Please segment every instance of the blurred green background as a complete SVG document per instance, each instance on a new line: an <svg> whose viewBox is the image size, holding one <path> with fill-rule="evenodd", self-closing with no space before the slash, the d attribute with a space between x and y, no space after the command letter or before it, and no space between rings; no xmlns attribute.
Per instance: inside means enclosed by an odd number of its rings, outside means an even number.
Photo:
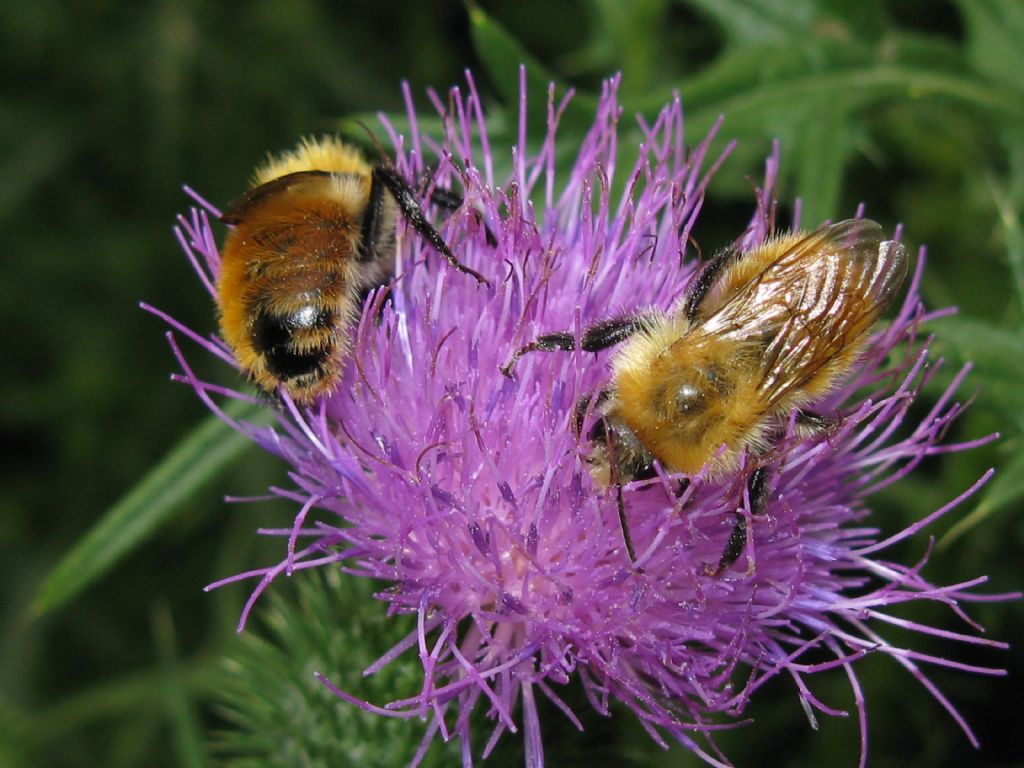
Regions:
<svg viewBox="0 0 1024 768"><path fill-rule="evenodd" d="M805 222L851 215L860 200L888 227L904 222L911 242L930 247L924 294L932 307L956 304L961 316L934 324L948 379L963 359L978 363L961 394L978 398L951 436L968 440L998 429L1004 438L993 446L928 464L878 502L878 523L890 532L954 497L991 465L1000 469L995 483L933 530L941 540L925 575L942 584L988 574L995 593L1020 589L1024 344L1021 330L1024 289L1024 5L1017 0L749 0L517 2L343 3L62 2L43 0L0 6L3 99L0 103L0 211L5 273L0 288L0 321L6 329L1 399L4 454L0 522L0 766L204 766L246 749L230 722L246 721L272 743L294 723L280 713L223 703L238 677L223 659L260 658L260 637L283 637L315 598L283 586L242 639L233 630L247 588L200 591L211 580L278 559L278 547L255 542L255 527L289 522L293 510L283 504L227 505L224 494L256 494L287 479L276 462L215 436L183 457L190 478L213 474L207 483L170 483L122 511L165 510L132 535L101 542L114 567L95 575L96 550L67 566L41 612L43 582L87 531L207 416L190 391L167 380L174 364L159 321L137 309L144 299L203 332L214 329L214 310L170 234L175 215L187 208L182 182L223 204L245 188L252 166L305 133L335 129L341 118L401 110L400 80L406 79L426 112L425 87L447 89L471 66L495 114L509 114L518 61L530 60L532 79L573 85L583 94L560 135L567 152L586 125L588 99L606 75L622 70L624 107L649 114L678 88L683 94L692 142L723 112L723 135L743 142L711 187L698 237L707 252L734 236L747 220L771 138L782 140L781 200L804 199ZM913 636L905 641L925 652L1010 669L1011 677L991 679L937 669L932 677L964 713L983 743L977 753L932 698L890 660L872 657L858 666L869 705L871 766L1024 765L1019 712L1024 667L1019 648L996 653ZM762 690L748 712L757 722L721 737L736 765L855 765L858 736L854 719L824 719L817 733L807 725L788 680ZM627 715L601 721L581 706L588 732L578 736L552 708L544 717L550 765L697 765L684 749L662 753ZM1024 640L1020 602L971 607L994 639ZM275 764L392 765L382 752L357 757L336 733L335 757L292 757ZM293 637L275 657L276 685L309 673ZM852 707L845 679L839 672L812 680L814 690L833 706ZM422 728L413 722L403 731L359 737L409 745L401 760L410 758ZM902 614L960 631L966 629L948 612L921 606ZM506 736L489 765L523 764L519 737ZM228 383L230 373L193 354L199 373ZM922 538L894 554L911 563L925 551ZM350 612L354 602L381 613L360 588L348 587ZM327 698L321 706L327 718L353 715ZM456 759L439 747L429 758L441 766ZM210 455L237 458L203 466Z"/></svg>

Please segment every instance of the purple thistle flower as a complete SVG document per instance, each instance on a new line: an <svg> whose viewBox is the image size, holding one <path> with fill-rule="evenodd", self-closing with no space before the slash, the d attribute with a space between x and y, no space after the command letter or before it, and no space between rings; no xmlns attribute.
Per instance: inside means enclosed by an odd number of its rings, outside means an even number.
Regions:
<svg viewBox="0 0 1024 768"><path fill-rule="evenodd" d="M417 629L366 672L413 652L424 667L421 690L384 706L355 699L321 676L338 697L385 716L425 718L429 723L416 763L436 735L461 738L465 765L475 752L487 756L505 731L525 731L527 766L544 764L537 696L547 697L582 729L556 689L578 676L593 708L606 715L613 698L631 708L656 743L677 740L715 766L729 764L712 739L716 729L735 726L756 689L779 674L789 675L811 723L816 711L839 715L813 696L807 678L817 672L841 667L854 690L861 731L861 765L866 760L866 709L853 664L868 653L886 653L926 687L975 742L970 728L922 670L928 663L983 674L1003 674L891 645L883 634L888 625L971 644L1006 647L996 642L900 619L888 609L917 599L943 602L978 632L958 603L1006 598L972 593L985 578L948 586L932 585L920 574L931 549L912 567L878 559L888 546L916 534L975 492L992 471L942 508L888 538L867 521L869 495L907 475L926 457L985 443L941 444L948 426L964 408L954 398L963 369L918 426L907 424L909 406L936 370L918 326L944 313L925 312L918 295L923 253L894 321L874 335L853 377L818 407L841 416L841 426L824 440L785 436L774 452L767 514L751 518L741 478L694 481L679 499L669 477L627 485L624 497L638 562L627 558L613 494L595 486L573 427L575 404L607 383L609 352L534 353L520 360L515 381L499 372L517 348L547 331L573 330L644 307L673 307L698 265L686 248L709 181L729 151L709 156L714 131L691 150L684 142L682 106L677 98L647 125L633 167L618 169L618 78L605 84L594 122L566 179L556 169L555 134L564 105L549 95L547 136L535 153L527 149L524 89L511 176L499 179L479 97L470 77L467 96L453 89L447 106L431 95L447 126L442 146L419 133L409 92L410 137L401 137L384 117L400 173L413 180L432 165L434 183L464 190L465 205L439 226L458 258L491 279L487 288L453 270L415 234L401 238L395 279L365 302L341 384L332 396L303 409L285 398L275 428L231 421L213 398L254 399L197 379L170 333L186 381L216 414L291 465L295 489L274 492L295 501L298 511L291 527L263 532L286 540L281 563L210 585L259 578L240 624L261 592L279 575L326 565L392 584L380 597L395 611L417 615ZM212 295L220 260L208 217L218 211L193 193L202 206L180 221L179 240ZM735 246L749 250L774 230L777 150L770 157L752 221ZM748 545L734 568L713 577L706 568L721 556L738 508L747 508ZM469 713L482 706L496 724L479 749L471 747ZM219 339L201 337L158 311L175 329L231 365L231 353ZM625 192L612 198L612 180L623 173Z"/></svg>

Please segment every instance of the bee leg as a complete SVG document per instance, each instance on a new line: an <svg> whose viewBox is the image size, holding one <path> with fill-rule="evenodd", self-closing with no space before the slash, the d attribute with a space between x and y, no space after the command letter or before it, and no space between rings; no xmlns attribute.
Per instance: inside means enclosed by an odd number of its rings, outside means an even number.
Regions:
<svg viewBox="0 0 1024 768"><path fill-rule="evenodd" d="M809 437L817 436L831 431L837 427L839 423L839 419L820 415L809 411L799 410L796 416L796 426L799 434L805 435Z"/></svg>
<svg viewBox="0 0 1024 768"><path fill-rule="evenodd" d="M746 519L742 513L736 512L735 521L725 548L717 565L713 566L705 565L705 571L710 576L716 576L736 562L746 546L747 534Z"/></svg>
<svg viewBox="0 0 1024 768"><path fill-rule="evenodd" d="M448 188L440 187L435 187L430 194L431 203L447 210L454 211L461 207L464 202L463 196L457 192ZM496 247L499 243L484 220L482 213L474 208L470 211L484 231L487 244L492 247Z"/></svg>
<svg viewBox="0 0 1024 768"><path fill-rule="evenodd" d="M585 351L594 352L609 348L625 340L650 325L650 318L644 314L630 317L608 320L596 323L585 330L581 340L581 348Z"/></svg>
<svg viewBox="0 0 1024 768"><path fill-rule="evenodd" d="M585 330L580 341L580 346L584 351L595 352L614 346L650 325L650 318L646 315L637 315L630 317L601 321ZM518 350L506 365L500 368L505 376L511 377L516 364L523 355L533 351L571 351L576 349L576 340L573 334L566 332L543 335Z"/></svg>
<svg viewBox="0 0 1024 768"><path fill-rule="evenodd" d="M691 322L696 320L701 305L721 272L739 257L740 253L734 249L727 249L718 253L709 260L696 278L692 280L686 291L683 302L684 314Z"/></svg>
<svg viewBox="0 0 1024 768"><path fill-rule="evenodd" d="M575 349L575 338L569 333L555 333L541 336L536 340L520 348L506 364L500 367L501 373L507 377L514 377L514 368L521 356L533 351L553 351L557 350L570 351Z"/></svg>
<svg viewBox="0 0 1024 768"><path fill-rule="evenodd" d="M592 396L588 394L583 396L578 400L574 409L574 432L577 438L581 437L584 422L586 415L592 401Z"/></svg>
<svg viewBox="0 0 1024 768"><path fill-rule="evenodd" d="M759 467L752 472L748 482L748 495L750 502L751 515L758 516L763 514L767 506L769 491L770 470L766 467Z"/></svg>
<svg viewBox="0 0 1024 768"><path fill-rule="evenodd" d="M691 483L690 479L684 477L678 481L678 484L675 492L675 496L677 499L681 498L688 489Z"/></svg>
<svg viewBox="0 0 1024 768"><path fill-rule="evenodd" d="M382 185L391 193L405 218L421 236L425 239L456 269L475 278L479 283L488 284L487 280L481 274L459 262L441 236L426 219L413 191L407 182L399 176L395 170L387 166L379 165L373 168L371 190L371 201L373 197L372 186Z"/></svg>
<svg viewBox="0 0 1024 768"><path fill-rule="evenodd" d="M713 567L706 567L706 572L711 576L716 576L736 562L746 547L747 539L747 518L738 510L735 514L735 522L724 551L721 556L718 564ZM768 484L769 478L769 470L765 467L759 467L753 471L748 479L747 487L751 516L762 516L767 505L769 490Z"/></svg>
<svg viewBox="0 0 1024 768"><path fill-rule="evenodd" d="M384 214L384 194L386 190L384 185L374 182L370 186L368 205L363 217L361 232L361 248L357 257L359 261L365 263L376 261L381 253L389 253L393 251L394 237L393 228L384 227L386 218ZM382 242L384 237L388 237L388 242ZM390 272L394 265L388 265Z"/></svg>
<svg viewBox="0 0 1024 768"><path fill-rule="evenodd" d="M455 211L463 205L464 199L462 195L449 187L435 186L431 189L437 167L430 167L421 173L415 188L416 194L421 198L429 192L430 203L448 211Z"/></svg>

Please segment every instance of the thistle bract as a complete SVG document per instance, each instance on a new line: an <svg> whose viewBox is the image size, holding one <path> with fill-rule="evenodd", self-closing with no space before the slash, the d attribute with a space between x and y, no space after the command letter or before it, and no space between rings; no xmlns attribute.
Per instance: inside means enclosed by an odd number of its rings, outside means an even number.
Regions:
<svg viewBox="0 0 1024 768"><path fill-rule="evenodd" d="M391 702L358 702L332 683L342 671L322 670L324 683L358 707L428 721L421 754L434 736L461 738L465 762L490 753L504 731L523 732L529 766L544 763L537 697L547 697L576 722L557 689L578 677L593 707L606 714L613 699L628 706L656 741L677 740L716 766L728 763L714 745L713 731L736 723L751 695L776 674L789 676L811 721L815 710L836 714L812 695L807 678L819 671L843 667L858 693L854 662L869 652L887 654L927 688L972 737L950 702L927 680L921 661L994 674L890 645L882 630L892 624L966 643L996 643L897 619L889 606L920 600L940 601L959 613L958 601L984 599L969 592L984 579L938 588L920 575L923 560L908 567L878 559L887 546L915 534L972 493L985 479L907 529L883 537L869 515L871 494L906 475L927 456L964 447L939 444L961 407L954 398L963 370L920 424L908 424L908 409L935 369L917 329L929 316L917 297L922 258L893 320L875 333L854 376L819 405L840 423L827 437L802 438L791 428L769 454L772 471L766 514L751 517L740 474L712 480L696 474L680 496L678 479L665 475L628 485L622 495L638 559L627 558L614 493L600 487L588 472L586 439L575 430L576 404L608 383L610 351L537 353L522 357L513 380L499 371L517 349L546 331L581 331L595 322L647 307L671 309L700 265L690 237L712 176L730 150L711 151L716 131L690 147L684 140L682 106L676 99L651 122L639 121L637 151L621 152L616 79L605 84L594 121L570 167L556 167L556 131L565 103L549 98L547 135L530 144L522 116L519 139L511 151L491 145L481 104L470 77L468 92L432 98L446 125L440 144L419 133L409 98L410 136L400 136L385 119L401 175L462 192L465 205L435 223L457 257L490 279L487 287L453 270L415 234L402 229L394 278L366 299L340 385L333 394L304 409L283 398L273 428L230 422L290 465L294 488L275 492L296 502L292 525L264 533L282 537L281 563L224 580L259 579L248 606L280 574L328 566L391 584L378 596L392 611L416 614L418 629L369 671L411 653L423 664L423 687ZM180 239L209 290L220 266L209 205L204 203L180 224ZM777 153L772 153L749 225L732 246L745 250L762 242L774 230ZM747 547L733 569L712 576L738 512L747 518ZM171 334L186 380L217 414L224 399L248 397L196 379ZM202 337L171 321L176 329L230 364L230 353L218 339ZM494 725L489 733L470 733L470 711L482 707ZM865 706L857 693L861 731L866 734Z"/></svg>

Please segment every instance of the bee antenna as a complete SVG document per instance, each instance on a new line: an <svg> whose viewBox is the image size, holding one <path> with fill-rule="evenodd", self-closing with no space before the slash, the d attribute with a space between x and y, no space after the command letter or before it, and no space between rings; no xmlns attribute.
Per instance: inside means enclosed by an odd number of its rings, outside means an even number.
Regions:
<svg viewBox="0 0 1024 768"><path fill-rule="evenodd" d="M381 160L389 160L390 156L380 143L376 135L370 127L361 120L357 119L354 121L367 135L369 140L376 149Z"/></svg>
<svg viewBox="0 0 1024 768"><path fill-rule="evenodd" d="M692 233L687 233L687 244L691 245L695 250L698 263L704 261L703 251L699 243ZM680 249L680 264L683 264L683 257L684 249Z"/></svg>
<svg viewBox="0 0 1024 768"><path fill-rule="evenodd" d="M769 237L775 234L777 227L778 201L773 197L768 201L766 209L763 198L764 191L750 175L745 178L754 192L757 202L758 209L764 216L766 220L768 229L767 234Z"/></svg>

